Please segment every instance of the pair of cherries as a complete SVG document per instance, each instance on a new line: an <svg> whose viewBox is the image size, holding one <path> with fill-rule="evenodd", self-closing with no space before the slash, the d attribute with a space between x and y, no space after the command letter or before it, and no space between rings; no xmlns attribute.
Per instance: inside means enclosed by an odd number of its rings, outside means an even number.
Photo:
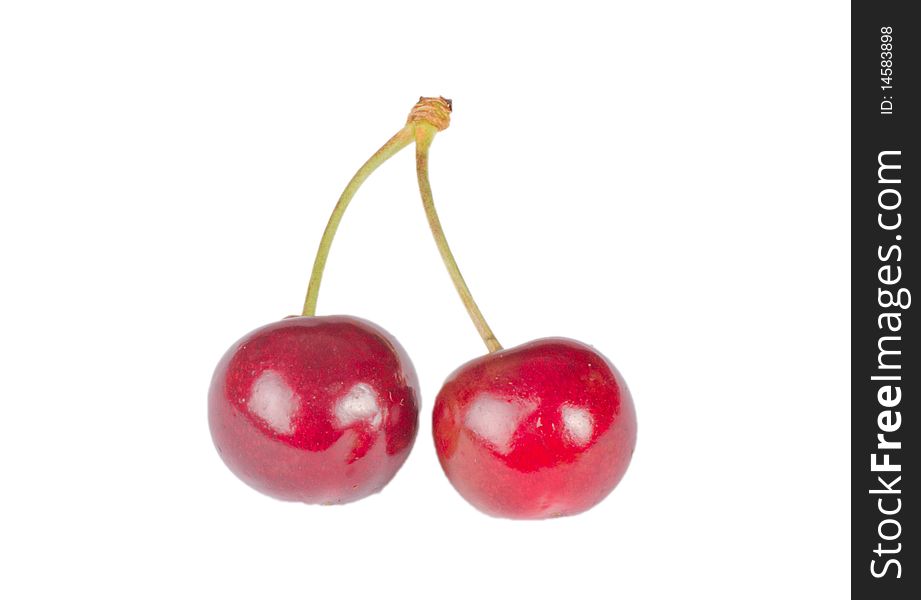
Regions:
<svg viewBox="0 0 921 600"><path fill-rule="evenodd" d="M214 371L209 394L209 423L214 444L229 469L250 486L277 499L318 504L348 503L382 490L404 463L417 436L420 402L418 379L407 355L395 338L373 323L350 316L315 316L316 300L329 249L342 215L358 188L378 166L414 141L418 182L426 214L442 258L467 309L490 353L462 365L448 377L437 397L433 413L433 436L441 467L458 492L479 510L497 517L533 519L577 514L597 504L617 485L628 467L636 442L636 416L629 390L613 364L590 346L564 338L539 339L507 350L500 346L472 298L448 246L435 210L428 175L428 152L435 134L449 126L451 102L443 98L421 98L411 112L406 125L360 168L339 199L319 246L302 316L286 318L250 332L229 349Z"/></svg>

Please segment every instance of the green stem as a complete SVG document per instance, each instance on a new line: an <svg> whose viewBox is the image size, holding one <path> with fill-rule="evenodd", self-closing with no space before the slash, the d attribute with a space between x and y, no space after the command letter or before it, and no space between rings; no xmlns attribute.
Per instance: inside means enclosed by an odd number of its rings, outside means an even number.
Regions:
<svg viewBox="0 0 921 600"><path fill-rule="evenodd" d="M314 316L322 277L332 242L343 215L354 195L366 179L382 164L413 141L413 127L408 123L361 166L346 186L332 212L320 242L310 279L302 313L303 316Z"/></svg>
<svg viewBox="0 0 921 600"><path fill-rule="evenodd" d="M428 161L429 149L437 131L436 127L429 123L421 122L415 126L417 178L424 209L435 241L444 263L459 295L471 319L489 351L493 352L503 349L491 330L473 298L460 271L448 244L435 208L428 173Z"/></svg>

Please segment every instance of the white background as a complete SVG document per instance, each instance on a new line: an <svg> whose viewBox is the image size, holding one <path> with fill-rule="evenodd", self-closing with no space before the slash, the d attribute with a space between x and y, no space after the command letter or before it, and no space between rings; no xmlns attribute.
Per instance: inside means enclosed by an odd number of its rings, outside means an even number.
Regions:
<svg viewBox="0 0 921 600"><path fill-rule="evenodd" d="M504 3L84 2L5 2L0 10L0 247L2 322L0 597L413 598L835 598L848 593L849 15L843 2ZM630 383L638 410L640 442L625 480L606 501L582 516L541 522L513 522L484 517L461 500L439 470L431 439L430 410L443 377L484 350L440 263L418 200L411 152L404 151L374 175L349 209L331 255L319 305L320 314L354 314L382 324L404 344L420 373L424 402L420 434L407 464L383 493L349 506L317 507L276 502L234 479L213 450L206 421L206 392L215 361L244 332L299 310L317 242L333 203L355 169L400 126L419 95L453 97L453 125L432 146L432 182L446 232L474 294L504 346L558 334L592 343L610 357Z"/></svg>

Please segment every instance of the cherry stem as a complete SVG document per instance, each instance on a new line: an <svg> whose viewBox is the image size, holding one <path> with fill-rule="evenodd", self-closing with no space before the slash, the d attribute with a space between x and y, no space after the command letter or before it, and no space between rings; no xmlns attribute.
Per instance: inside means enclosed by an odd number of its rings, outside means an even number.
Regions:
<svg viewBox="0 0 921 600"><path fill-rule="evenodd" d="M334 208L323 234L315 259L302 312L303 316L314 316L322 277L332 242L345 211L357 191L367 178L382 164L412 142L416 141L417 178L424 208L435 241L447 270L468 313L489 351L494 352L502 349L474 300L451 252L435 208L428 173L428 160L429 150L436 133L447 128L450 122L451 100L440 98L421 98L411 111L405 126L368 159L350 180Z"/></svg>
<svg viewBox="0 0 921 600"><path fill-rule="evenodd" d="M428 163L429 149L437 131L447 126L439 127L425 120L419 120L415 127L417 178L422 201L431 231L446 268L469 315L489 351L494 352L503 348L496 338L479 309L461 273L450 249L436 211L428 174Z"/></svg>
<svg viewBox="0 0 921 600"><path fill-rule="evenodd" d="M414 127L408 122L407 125L390 139L373 155L366 161L350 180L334 208L324 231L315 259L302 312L302 316L314 316L321 282L331 245L343 215L353 197L365 180L381 165L412 142L414 138Z"/></svg>

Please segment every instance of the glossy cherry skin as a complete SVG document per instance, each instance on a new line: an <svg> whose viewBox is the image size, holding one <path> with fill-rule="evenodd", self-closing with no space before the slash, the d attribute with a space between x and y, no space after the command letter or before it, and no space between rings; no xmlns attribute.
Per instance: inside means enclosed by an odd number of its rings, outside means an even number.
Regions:
<svg viewBox="0 0 921 600"><path fill-rule="evenodd" d="M620 374L604 356L583 343L561 338L541 339L478 358L457 369L447 380L437 397L433 417L433 431L437 453L444 472L457 491L478 509L492 516L520 519L533 519L571 515L590 509L611 492L624 475L634 451L637 429L635 410L629 390Z"/></svg>
<svg viewBox="0 0 921 600"><path fill-rule="evenodd" d="M215 370L209 392L209 422L213 441L223 461L240 479L261 492L282 500L327 504L347 503L379 491L390 481L409 455L418 429L419 394L417 376L402 347L387 332L372 323L350 316L288 318L250 332L227 351Z"/></svg>

